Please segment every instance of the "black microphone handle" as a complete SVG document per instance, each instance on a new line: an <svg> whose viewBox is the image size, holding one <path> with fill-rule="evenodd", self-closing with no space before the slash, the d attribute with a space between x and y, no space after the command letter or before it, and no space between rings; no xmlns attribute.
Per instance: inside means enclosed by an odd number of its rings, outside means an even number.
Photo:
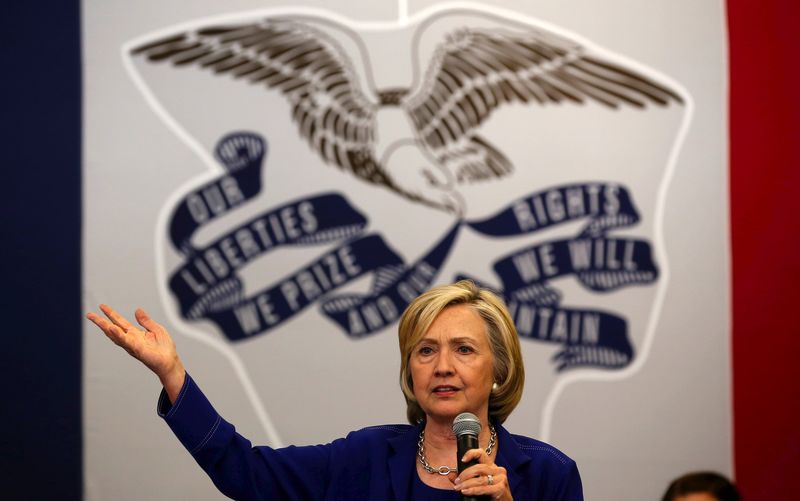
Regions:
<svg viewBox="0 0 800 501"><path fill-rule="evenodd" d="M460 474L465 469L479 463L476 459L466 463L462 462L462 459L468 450L479 448L478 437L470 434L463 434L457 437L457 469ZM490 496L470 496L461 494L461 501L486 501L490 500Z"/></svg>

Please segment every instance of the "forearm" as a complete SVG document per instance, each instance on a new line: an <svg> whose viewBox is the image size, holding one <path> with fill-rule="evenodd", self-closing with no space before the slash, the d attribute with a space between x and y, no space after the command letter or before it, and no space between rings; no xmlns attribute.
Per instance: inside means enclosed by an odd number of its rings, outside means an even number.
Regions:
<svg viewBox="0 0 800 501"><path fill-rule="evenodd" d="M186 371L180 359L176 357L176 362L174 367L169 371L162 375L159 375L159 379L169 399L170 403L174 404L180 392L184 385L186 377Z"/></svg>

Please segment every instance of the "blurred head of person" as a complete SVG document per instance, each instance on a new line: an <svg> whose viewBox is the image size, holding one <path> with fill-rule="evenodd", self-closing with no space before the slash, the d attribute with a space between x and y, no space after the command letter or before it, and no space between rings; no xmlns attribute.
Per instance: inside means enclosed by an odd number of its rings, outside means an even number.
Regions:
<svg viewBox="0 0 800 501"><path fill-rule="evenodd" d="M714 472L692 472L684 475L672 481L663 496L661 501L741 501L740 495L734 484L722 475Z"/></svg>

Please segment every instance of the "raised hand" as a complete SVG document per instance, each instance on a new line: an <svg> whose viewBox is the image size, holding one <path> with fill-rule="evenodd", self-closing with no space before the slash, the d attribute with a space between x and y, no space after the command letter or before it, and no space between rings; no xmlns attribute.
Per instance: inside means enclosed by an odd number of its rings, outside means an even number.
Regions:
<svg viewBox="0 0 800 501"><path fill-rule="evenodd" d="M135 313L136 320L142 328L134 325L108 305L101 304L100 308L109 320L91 312L87 314L87 318L100 328L113 342L124 349L132 356L140 361L158 376L172 402L176 399L185 380L185 369L177 353L174 342L165 328L150 318L148 314L141 308L137 309Z"/></svg>

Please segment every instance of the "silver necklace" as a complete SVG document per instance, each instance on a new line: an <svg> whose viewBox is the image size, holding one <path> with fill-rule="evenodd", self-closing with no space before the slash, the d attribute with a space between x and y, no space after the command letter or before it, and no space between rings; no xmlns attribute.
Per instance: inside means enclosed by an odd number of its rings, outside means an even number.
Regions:
<svg viewBox="0 0 800 501"><path fill-rule="evenodd" d="M451 473L457 473L457 468L455 468L444 465L437 468L432 467L426 460L424 452L424 428L420 433L418 443L418 454L419 461L425 471L431 474L437 473L443 476L445 476ZM491 456L493 449L496 444L496 439L497 435L494 427L490 423L490 437L488 445L485 451L487 456Z"/></svg>

